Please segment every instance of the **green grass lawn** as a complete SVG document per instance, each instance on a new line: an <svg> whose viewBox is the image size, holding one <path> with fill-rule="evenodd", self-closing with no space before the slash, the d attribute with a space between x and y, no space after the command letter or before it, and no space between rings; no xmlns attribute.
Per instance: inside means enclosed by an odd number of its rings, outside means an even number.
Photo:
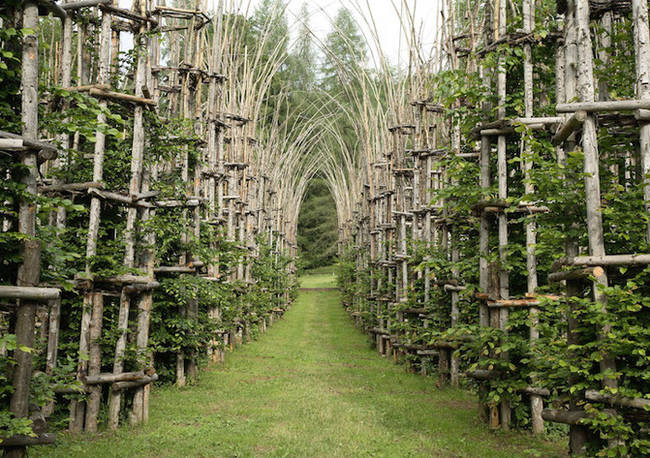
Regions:
<svg viewBox="0 0 650 458"><path fill-rule="evenodd" d="M333 288L337 287L336 280L336 266L332 265L305 271L299 280L300 287L305 288Z"/></svg>
<svg viewBox="0 0 650 458"><path fill-rule="evenodd" d="M479 457L562 456L566 445L544 441L524 433L491 432L477 420L476 399L471 393L450 388L436 389L432 378L406 373L404 368L380 357L370 346L366 337L354 328L341 306L336 291L310 291L301 293L296 303L268 334L228 355L225 365L211 367L202 373L198 386L182 388L168 387L155 389L151 399L149 424L86 437L61 436L56 447L42 447L31 450L32 456L88 457L255 456L474 456Z"/></svg>

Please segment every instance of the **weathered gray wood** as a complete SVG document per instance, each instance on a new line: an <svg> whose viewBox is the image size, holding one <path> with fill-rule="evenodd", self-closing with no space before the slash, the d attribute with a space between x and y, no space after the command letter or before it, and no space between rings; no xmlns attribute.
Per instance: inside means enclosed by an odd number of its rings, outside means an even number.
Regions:
<svg viewBox="0 0 650 458"><path fill-rule="evenodd" d="M515 127L505 127L501 128L484 129L480 130L480 136L504 136L514 134L517 132ZM540 130L546 128L546 124L542 123L538 123L534 124L526 124L526 128L529 130Z"/></svg>
<svg viewBox="0 0 650 458"><path fill-rule="evenodd" d="M116 382L112 384L111 389L113 391L123 391L128 389L139 388L143 387L144 385L148 385L158 380L159 377L158 374L154 374L151 376L145 376L138 380L130 381Z"/></svg>
<svg viewBox="0 0 650 458"><path fill-rule="evenodd" d="M602 220L599 169L599 156L595 120L594 116L587 116L583 124L582 144L584 155L585 188L589 245L590 255L595 256L605 256L605 250ZM592 47L589 18L589 6L587 0L576 0L575 12L578 37L578 80L580 101L588 103L593 102L594 98ZM602 308L605 312L607 299L598 286L607 286L607 278L605 274L598 278L593 287L593 294L596 301L602 304ZM601 371L615 370L615 363L608 355L604 355L601 364ZM606 377L604 381L605 386L613 387L617 386L616 380ZM602 330L603 335L609 333L609 325L605 325Z"/></svg>
<svg viewBox="0 0 650 458"><path fill-rule="evenodd" d="M480 256L479 263L479 286L483 292L488 292L488 265L489 243L489 221L486 214L482 213L480 218L479 239L479 252ZM490 152L491 144L488 137L483 136L481 139L480 162L480 185L484 190L490 186ZM479 324L484 327L488 325L488 308L480 304L479 309Z"/></svg>
<svg viewBox="0 0 650 458"><path fill-rule="evenodd" d="M588 113L608 112L619 111L630 111L642 109L650 109L650 100L644 99L638 100L628 100L606 101L600 101L596 102L592 101L583 101L574 103L558 104L556 107L556 112L561 113L570 113L578 111L584 111ZM578 43L580 43L582 38L578 38Z"/></svg>
<svg viewBox="0 0 650 458"><path fill-rule="evenodd" d="M587 417L586 412L581 410L566 410L544 409L542 412L542 418L547 421L572 425L577 425L581 424L581 420Z"/></svg>
<svg viewBox="0 0 650 458"><path fill-rule="evenodd" d="M46 359L46 367L45 371L47 375L52 375L57 364L59 336L61 305L61 298L50 301L50 306L48 324L48 333ZM48 417L54 412L54 402L52 401L45 405L42 410L44 416Z"/></svg>
<svg viewBox="0 0 650 458"><path fill-rule="evenodd" d="M80 0L82 1L73 2L61 5L62 9L67 11L79 9L81 8L97 6L101 4L109 4L113 0ZM62 85L65 87L66 85Z"/></svg>
<svg viewBox="0 0 650 458"><path fill-rule="evenodd" d="M50 310L49 312L48 341L46 363L46 373L51 375L54 367L56 367L58 351L59 332L61 308L61 300L59 298L51 301Z"/></svg>
<svg viewBox="0 0 650 458"><path fill-rule="evenodd" d="M565 16L564 39L564 48L562 49L560 62L555 65L564 71L564 78L558 77L558 102L574 101L577 96L577 34L575 20L575 3L570 0L568 10ZM588 436L586 427L579 425L569 425L569 447L572 454L579 456L585 453ZM567 344L572 345L579 344L580 335L576 331L580 325L574 314L575 308L574 303L569 303L570 310L567 321ZM578 252L578 242L572 238L565 241L565 249L567 256L575 256ZM566 280L567 296L578 296L581 292L578 282L571 280ZM562 147L556 148L558 163L562 166L566 166L566 153ZM570 395L569 400L569 406L570 410L576 410L580 401L576 395ZM571 151L575 146L574 136L570 136L565 149ZM569 377L569 383L574 384L578 381L576 376L572 374Z"/></svg>
<svg viewBox="0 0 650 458"><path fill-rule="evenodd" d="M99 62L98 83L105 85L110 84L111 30L111 15L105 12L103 12L101 21L99 53ZM86 256L89 258L96 254L98 233L100 221L101 203L99 198L94 196L91 200L87 241ZM93 166L93 182L103 182L103 170L105 143L105 134L99 130L94 133L96 139L94 147ZM98 103L102 109L97 117L98 126L106 123L105 109L107 108L107 103L105 99L101 99Z"/></svg>
<svg viewBox="0 0 650 458"><path fill-rule="evenodd" d="M518 391L522 393L528 394L532 396L544 397L545 396L550 396L550 392L548 389L542 388L532 387L528 386L520 389ZM541 410L540 412L540 418L541 416Z"/></svg>
<svg viewBox="0 0 650 458"><path fill-rule="evenodd" d="M124 358L127 340L129 312L131 299L123 289L120 299L120 305L117 325L118 337L115 347L115 353L113 367L113 373L117 375L122 373L124 365ZM116 429L119 424L119 415L121 404L121 393L112 390L109 394L109 411L108 425L110 429ZM88 384L88 379L85 383Z"/></svg>
<svg viewBox="0 0 650 458"><path fill-rule="evenodd" d="M499 298L504 299L509 298L509 277L504 267L507 261L508 229L508 223L506 214L502 212L497 215L500 266L499 271ZM505 200L508 196L508 176L506 150L506 136L501 134L497 139L497 160L498 198ZM500 52L497 65L497 116L499 120L505 119L506 89L506 56ZM507 30L507 1L497 1L498 9L498 33L496 40L506 36ZM509 401L503 400L500 406L500 424L503 430L509 430L511 413ZM504 308L499 311L499 328L506 332L508 317L508 309ZM503 359L508 359L508 355L502 352Z"/></svg>
<svg viewBox="0 0 650 458"><path fill-rule="evenodd" d="M548 282L550 283L571 280L575 280L588 279L590 276L599 277L604 274L604 269L598 266L597 267L593 267L574 269L566 271L560 272L555 272L548 275Z"/></svg>
<svg viewBox="0 0 650 458"><path fill-rule="evenodd" d="M186 266L161 266L154 269L155 273L195 273L196 269L192 267Z"/></svg>
<svg viewBox="0 0 650 458"><path fill-rule="evenodd" d="M38 135L38 29L39 23L37 2L28 0L23 4L22 20L23 34L21 74L22 104L21 108L22 134L25 140L37 141ZM14 354L13 391L10 401L10 410L16 418L28 417L29 413L30 382L32 373L32 356L30 352L34 345L34 337L36 302L27 300L20 302L17 308L14 332L16 339L17 348ZM17 283L19 287L35 287L39 284L40 270L40 241L33 238L36 234L36 210L31 198L21 197L19 202L18 231L28 237L23 243L22 249L23 261L18 271ZM38 175L36 151L32 150L22 155L21 162L27 171L20 180L27 194L36 195L37 191L36 182ZM20 447L8 449L6 455L12 457L22 457L25 453L25 447ZM22 347L31 349L23 352Z"/></svg>
<svg viewBox="0 0 650 458"><path fill-rule="evenodd" d="M11 139L13 138L0 138L0 150L24 150L24 144L23 139L19 138Z"/></svg>
<svg viewBox="0 0 650 458"><path fill-rule="evenodd" d="M72 17L67 14L62 23L61 51L60 56L61 63L60 68L60 79L59 84L64 87L71 85L72 65L72 49L73 27ZM70 134L67 132L62 132L58 137L62 150L55 160L53 165L55 169L60 169L68 160L68 155L66 151L70 146ZM61 228L65 227L67 212L64 206L59 206L56 211L56 227ZM62 184L61 179L55 176L53 179L53 186ZM66 101L63 106L63 110L67 109L68 105ZM64 5L70 2L70 0L64 0ZM40 192L45 192L42 188Z"/></svg>
<svg viewBox="0 0 650 458"><path fill-rule="evenodd" d="M152 202L156 207L165 208L173 208L178 207L185 208L198 207L202 205L202 201L198 199L189 199L185 200L176 200L156 201Z"/></svg>
<svg viewBox="0 0 650 458"><path fill-rule="evenodd" d="M56 435L52 433L45 433L35 437L22 435L18 435L9 437L0 437L1 442L0 447L5 448L5 452L4 456L22 456L14 453L13 450L11 454L7 448L12 447L22 447L38 445L45 445L54 444L56 439Z"/></svg>
<svg viewBox="0 0 650 458"><path fill-rule="evenodd" d="M80 330L79 353L85 357L80 358L77 369L77 379L81 381L81 377L87 373L88 362L86 358L89 352L89 331L93 302L93 298L91 294L84 294ZM85 410L85 402L82 401L72 400L70 404L70 416L69 431L76 433L81 432L84 426Z"/></svg>
<svg viewBox="0 0 650 458"><path fill-rule="evenodd" d="M552 144L556 146L561 144L578 129L581 127L587 115L587 111L581 110L574 113L562 124L560 128L552 138Z"/></svg>
<svg viewBox="0 0 650 458"><path fill-rule="evenodd" d="M137 105L134 109L133 134L132 144L131 167L131 176L129 186L129 194L133 196L140 194L141 190L145 144L144 121L143 105ZM139 32L134 38L135 46L142 51L137 54L137 61L135 73L135 90L136 96L143 96L143 88L146 83L146 64L147 56L143 49L148 42L144 34L146 30L143 24L140 24ZM127 211L127 216L125 232L125 251L124 262L126 266L133 267L135 260L135 226L138 210L131 206Z"/></svg>
<svg viewBox="0 0 650 458"><path fill-rule="evenodd" d="M603 394L595 390L587 390L585 393L585 398L591 401L609 403L607 404L628 408L647 410L650 406L650 399L640 398L633 398L616 396L609 394Z"/></svg>
<svg viewBox="0 0 650 458"><path fill-rule="evenodd" d="M102 294L98 292L90 292L92 307L92 313L90 322L89 333L88 375L93 376L98 375L101 370L101 342L104 299ZM89 432L97 432L98 426L98 418L101 401L101 387L97 385L92 385L88 390L89 393L86 407L85 422L85 430Z"/></svg>
<svg viewBox="0 0 650 458"><path fill-rule="evenodd" d="M650 264L650 254L611 255L606 255L602 255L580 256L572 257L564 259L564 263L567 265L582 266L611 266L634 265L645 265Z"/></svg>
<svg viewBox="0 0 650 458"><path fill-rule="evenodd" d="M124 291L126 294L131 295L140 294L144 292L150 291L159 287L161 283L154 281L150 281L150 282L125 286Z"/></svg>
<svg viewBox="0 0 650 458"><path fill-rule="evenodd" d="M142 201L138 195L130 195L119 193L101 190L91 186L88 190L88 194L92 195L94 199L96 197L104 200L108 200L117 202L122 203L128 206L133 207L151 207L152 204Z"/></svg>
<svg viewBox="0 0 650 458"><path fill-rule="evenodd" d="M63 8L52 0L36 0L36 3L41 6L47 11L52 13L56 17L63 20L67 17L67 14Z"/></svg>
<svg viewBox="0 0 650 458"><path fill-rule="evenodd" d="M137 371L135 372L105 373L100 373L86 376L83 380L85 385L91 385L108 384L125 381L137 381L142 379L148 376L142 371Z"/></svg>
<svg viewBox="0 0 650 458"><path fill-rule="evenodd" d="M56 288L35 287L25 286L12 286L0 285L0 298L7 298L31 301L42 303L52 300L57 300L60 296L60 289Z"/></svg>
<svg viewBox="0 0 650 458"><path fill-rule="evenodd" d="M37 303L30 300L19 303L16 313L15 331L17 348L14 355L15 365L13 376L13 383L14 391L11 397L10 406L11 412L17 417L24 417L28 415L29 390L32 368L32 358L31 351L34 347L34 323ZM18 284L37 284L40 272L40 242L36 240L28 240L24 242L23 253L24 260L19 272ZM23 346L29 351L22 351Z"/></svg>
<svg viewBox="0 0 650 458"><path fill-rule="evenodd" d="M149 22L154 26L158 24L154 18L135 13L129 10L124 9L115 7L108 4L100 4L99 6L104 14L109 13L116 16L121 17L128 20L144 22Z"/></svg>
<svg viewBox="0 0 650 458"><path fill-rule="evenodd" d="M648 24L648 3L641 0L632 0L632 18L634 26L635 58L636 66L636 87L637 97L645 101L650 102L650 32ZM641 168L641 173L643 177L647 177L650 173L650 123L647 119L641 122L639 135ZM646 212L650 212L650 180L644 178L644 197ZM650 244L650 224L649 222L646 231L646 239Z"/></svg>
<svg viewBox="0 0 650 458"><path fill-rule="evenodd" d="M534 294L538 285L536 252L535 248L537 241L537 227L535 221L529 217L526 223L526 261L528 274L527 279L527 290L528 294ZM532 51L530 43L526 42L523 46L524 66L524 98L525 116L530 117L534 116L533 105L534 92ZM530 393L531 423L533 435L543 433L544 425L541 413L543 406L542 398L536 393ZM530 157L532 151L524 136L523 140L524 146L523 170L526 180L524 184L524 190L527 195L531 195L536 191L530 180L530 173L533 168L533 162ZM535 2L531 0L523 0L523 25L524 33L531 33L535 22ZM529 310L530 327L529 332L529 340L532 348L539 338L538 321L538 309L532 306ZM531 383L535 383L535 379L531 379Z"/></svg>
<svg viewBox="0 0 650 458"><path fill-rule="evenodd" d="M500 377L501 373L497 371L478 369L474 370L465 372L465 375L468 377L480 380L490 380Z"/></svg>
<svg viewBox="0 0 650 458"><path fill-rule="evenodd" d="M136 335L136 343L138 354L138 362L139 366L145 368L148 364L149 356L146 352L148 341L151 310L153 299L150 291L140 296L138 303L138 315ZM133 400L133 406L131 414L131 423L138 423L146 421L148 417L148 390L141 388L136 391Z"/></svg>
<svg viewBox="0 0 650 458"><path fill-rule="evenodd" d="M612 44L612 11L605 11L601 17L599 23L600 27L596 37L597 41L597 49L598 57L603 67L601 68L606 68L609 66L610 54L610 48ZM598 101L605 101L609 99L609 88L608 79L606 78L598 78L597 84L598 82Z"/></svg>
<svg viewBox="0 0 650 458"><path fill-rule="evenodd" d="M89 376L99 374L101 367L101 349L99 343L101 332L103 308L103 296L99 293L89 291L84 296L84 308L82 312L80 346L80 354L86 353L89 358L88 362L80 361L79 366L79 376L83 375L86 367ZM84 408L83 403L73 401L71 405L71 421L70 428L74 433L84 428L91 432L97 431L97 424L101 398L101 387L94 386L89 389L88 399ZM111 41L112 32L111 25L111 15L103 11L101 18L99 38L98 67L98 76L97 83L103 85L110 85ZM101 217L101 201L96 195L92 194L90 209L86 247L86 254L87 260L96 255L100 221ZM102 182L105 150L105 133L98 129L95 133L95 139L93 161L93 182ZM100 99L99 103L101 110L97 116L98 125L106 124L106 113L107 103L105 99ZM86 262L86 273L90 273L90 264ZM93 188L88 188L89 193L98 190Z"/></svg>
<svg viewBox="0 0 650 458"><path fill-rule="evenodd" d="M44 193L52 192L53 193L58 192L81 191L86 191L91 188L100 189L104 189L104 184L97 182L88 182L84 183L70 183L66 184L62 183L42 186L38 189Z"/></svg>
<svg viewBox="0 0 650 458"><path fill-rule="evenodd" d="M38 140L38 132L34 133L28 133L26 129L22 135L12 133L0 130L0 138L9 139L22 140L23 146L37 151L47 152L51 155L47 159L53 159L58 151L56 147L50 143L44 142ZM33 102L32 97L38 97L37 93L32 95L23 101L26 102ZM34 122L34 118L30 121Z"/></svg>

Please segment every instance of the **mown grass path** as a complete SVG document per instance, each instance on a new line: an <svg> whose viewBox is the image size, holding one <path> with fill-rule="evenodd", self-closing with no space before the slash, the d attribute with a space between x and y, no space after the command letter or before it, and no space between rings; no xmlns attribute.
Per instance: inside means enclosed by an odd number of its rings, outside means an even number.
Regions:
<svg viewBox="0 0 650 458"><path fill-rule="evenodd" d="M340 305L337 291L309 291L301 293L297 302L281 321L275 324L266 335L228 355L225 365L212 367L201 373L200 385L181 389L172 387L156 389L151 398L151 416L149 425L102 433L91 439L63 436L56 448L42 448L32 451L32 455L109 457L114 456L166 457L171 456L380 456L476 456L481 457L560 456L563 445L540 440L523 433L492 433L476 420L476 401L472 394L459 390L435 388L433 379L406 373L404 368L378 356L371 348L366 337L354 327Z"/></svg>

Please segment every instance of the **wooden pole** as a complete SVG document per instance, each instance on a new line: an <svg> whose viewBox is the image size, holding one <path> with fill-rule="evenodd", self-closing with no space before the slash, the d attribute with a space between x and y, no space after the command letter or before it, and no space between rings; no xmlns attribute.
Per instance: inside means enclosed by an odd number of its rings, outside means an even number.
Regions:
<svg viewBox="0 0 650 458"><path fill-rule="evenodd" d="M637 97L642 100L650 100L650 33L648 23L648 8L647 4L640 0L632 0L632 17L634 28L635 54L636 62L636 87ZM639 137L640 145L641 172L644 182L644 199L646 212L650 212L650 180L646 177L650 176L650 122L646 121L641 122ZM650 244L650 223L648 223L646 234L646 241Z"/></svg>
<svg viewBox="0 0 650 458"><path fill-rule="evenodd" d="M144 119L144 107L140 104L135 106L134 111L132 150L131 163L131 176L129 186L129 195L135 195L141 193L141 187L145 146ZM131 297L123 290L121 295L117 329L119 334L115 349L115 355L113 369L113 374L119 374L123 370ZM135 96L144 97L143 89L147 82L146 68L147 66L148 42L145 36L146 28L145 23L140 23L138 32L134 38L135 50L137 57L135 72ZM132 268L135 264L135 251L136 241L135 226L139 211L137 207L131 206L127 208L127 216L125 232L125 248L124 265ZM109 415L108 424L110 429L117 429L119 422L119 416L121 405L121 391L111 390L109 394ZM113 36L113 44L117 40Z"/></svg>
<svg viewBox="0 0 650 458"><path fill-rule="evenodd" d="M103 316L104 298L100 292L91 292L91 298L92 312L89 329L88 375L92 376L101 373L101 340ZM93 386L88 387L88 397L85 418L85 431L93 433L98 431L98 418L101 400L101 386Z"/></svg>
<svg viewBox="0 0 650 458"><path fill-rule="evenodd" d="M148 51L139 55L137 70L141 79L141 84L137 84L140 92L136 91L136 95L144 95L145 87L149 93L154 94L154 101L157 107L159 92L157 84L152 77L152 60L159 64L160 55L158 38L154 35L150 36L149 22L146 27L140 26L140 40L144 40L142 47ZM151 312L153 304L153 291L150 289L145 291L136 298L138 310L136 330L136 342L137 356L136 367L141 370L149 370L153 365L153 356L147 350ZM130 420L131 424L147 423L149 418L149 396L151 388L151 383L135 387L133 396ZM144 235L144 246L139 264L141 269L145 271L150 280L154 282L155 246L155 232L151 231ZM137 166L135 170L140 170L141 176L140 188L143 193L149 192L152 179L156 180L158 176L158 167L156 163L146 168L139 157ZM155 209L143 208L140 221L144 224L155 215ZM139 13L143 16L147 14L145 2L139 2ZM144 150L146 143L144 132L142 132L140 147ZM153 57L148 58L148 54L153 48Z"/></svg>
<svg viewBox="0 0 650 458"><path fill-rule="evenodd" d="M22 104L21 108L22 134L27 140L38 141L38 33L39 23L37 2L28 0L23 5L22 18L23 36L21 74ZM19 302L16 314L15 332L17 348L14 353L15 367L13 374L13 391L10 401L10 410L16 418L29 417L29 405L30 383L32 372L32 356L30 352L34 345L34 337L36 302L27 300ZM33 239L36 235L36 209L32 200L21 196L19 204L18 231L27 237L22 246L23 262L18 271L18 286L38 287L40 273L40 241ZM38 176L37 151L31 149L23 154L21 163L27 171L21 180L27 194L33 196L37 194L36 180ZM24 446L6 449L5 454L10 457L25 457L26 450ZM31 349L26 352L22 348Z"/></svg>
<svg viewBox="0 0 650 458"><path fill-rule="evenodd" d="M577 96L577 36L575 18L575 5L570 3L565 17L564 36L564 46L556 64L556 68L563 73L558 73L557 98L558 102L565 102L569 100L574 100ZM588 436L587 428L583 425L571 424L569 428L569 448L572 454L580 455L585 453ZM567 345L579 345L580 338L577 329L580 324L575 316L576 308L570 303L567 322ZM578 296L583 288L577 280L567 279L566 284L567 297ZM578 252L577 241L571 238L565 241L565 251L568 256L575 256ZM563 146L557 146L557 160L562 166L566 165L566 155ZM569 408L573 410L577 409L579 400L579 394L572 394L569 398ZM575 141L575 134L569 134L566 149L570 151L574 149ZM570 375L568 381L571 386L578 382L576 375Z"/></svg>
<svg viewBox="0 0 650 458"><path fill-rule="evenodd" d="M489 221L486 213L482 212L480 217L479 240L479 287L484 293L488 293L488 266L489 244ZM483 190L487 189L490 185L490 159L491 143L489 137L482 135L480 145L480 185ZM485 304L479 305L479 324L484 327L489 326L488 310Z"/></svg>
<svg viewBox="0 0 650 458"><path fill-rule="evenodd" d="M584 154L584 160L585 186L589 248L590 256L605 256L605 249L602 220L599 169L599 158L596 122L593 114L588 114L583 124L582 146ZM590 16L588 0L576 0L575 14L576 18L578 50L578 92L581 102L593 102L594 98L593 66L592 57L592 45L589 20ZM609 354L604 354L600 364L601 370L605 375L603 382L604 386L612 388L618 387L616 378L606 374L616 371L615 361ZM593 283L593 293L595 301L600 303L604 314L606 312L607 298L600 288L608 286L606 272ZM605 324L601 331L603 337L610 331L611 325Z"/></svg>
<svg viewBox="0 0 650 458"><path fill-rule="evenodd" d="M530 215L526 225L526 250L528 278L527 283L527 292L534 295L538 283L537 272L537 264L535 248L536 244L536 224ZM523 45L524 65L524 100L525 112L524 117L534 117L533 104L533 65L531 44L527 42ZM542 397L533 393L530 397L532 432L535 434L544 433L544 424L541 414L543 407ZM522 139L524 143L523 151L524 155L523 166L525 177L525 192L528 196L535 192L534 186L530 183L530 173L534 165L530 157L532 152L530 146L526 140ZM535 17L535 9L534 2L530 0L524 0L523 7L523 25L524 33L532 33ZM539 337L539 331L537 325L539 321L539 313L537 308L531 307L529 311L530 326L529 331L529 338L532 349Z"/></svg>
<svg viewBox="0 0 650 458"><path fill-rule="evenodd" d="M46 358L46 374L52 375L57 364L61 308L61 299L59 298L50 301L49 319L48 328L48 338ZM45 417L49 417L54 412L54 401L52 401L47 403L42 410Z"/></svg>
<svg viewBox="0 0 650 458"><path fill-rule="evenodd" d="M118 374L122 373L124 364L124 358L127 340L129 311L131 298L126 293L123 288L120 298L120 304L117 327L119 333L115 348L115 356L113 366L113 373ZM108 425L110 429L117 429L119 422L119 416L121 405L121 392L110 391L109 396L109 412Z"/></svg>
<svg viewBox="0 0 650 458"><path fill-rule="evenodd" d="M111 14L104 11L101 19L98 84L110 84L110 76ZM90 351L91 339L89 335L89 330L91 326L91 317L103 309L103 298L96 299L93 292L87 292L84 297L84 304L81 321L80 354L88 355ZM96 254L101 214L101 200L94 195L91 200L86 250L86 272L90 273L90 259ZM105 134L99 130L95 132L96 141L94 146L93 167L93 182L101 182L103 178L103 168L105 145ZM71 415L70 430L77 433L83 429L84 421L84 409L83 404L72 400L71 407ZM99 406L101 391L89 396L88 408L91 413L85 415L87 425L91 431L96 428L96 416L99 411ZM103 99L98 102L101 110L97 117L98 126L106 123L105 109L107 108L107 101ZM79 364L79 372L83 373L86 367L90 370L89 364L82 360ZM95 330L98 334L94 340L101 338L101 327ZM95 316L95 323L99 319L100 326L102 320ZM90 402L94 404L91 409Z"/></svg>

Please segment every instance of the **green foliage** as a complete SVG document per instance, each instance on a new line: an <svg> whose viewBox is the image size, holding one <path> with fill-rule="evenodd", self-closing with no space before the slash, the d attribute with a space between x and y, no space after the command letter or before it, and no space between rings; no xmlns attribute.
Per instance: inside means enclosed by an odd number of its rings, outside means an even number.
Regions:
<svg viewBox="0 0 650 458"><path fill-rule="evenodd" d="M10 370L15 362L7 353L15 351L18 347L15 334L5 334L0 337L0 347L4 348L5 352L0 358L0 436L10 436L16 434L22 434L33 435L31 428L32 421L28 418L16 418L8 409L10 397L14 390L11 381ZM22 346L21 345L20 350L30 352L32 349Z"/></svg>
<svg viewBox="0 0 650 458"><path fill-rule="evenodd" d="M320 178L315 178L310 184L305 196L301 209L298 221L298 242L303 268L308 269L332 264L336 255L338 236L338 223L335 205L326 181Z"/></svg>
<svg viewBox="0 0 650 458"><path fill-rule="evenodd" d="M334 92L356 80L351 80L348 76L363 67L367 58L366 43L350 10L342 6L338 11L332 25L332 31L328 34L325 44L328 51L321 67L322 79L321 85L325 90Z"/></svg>

